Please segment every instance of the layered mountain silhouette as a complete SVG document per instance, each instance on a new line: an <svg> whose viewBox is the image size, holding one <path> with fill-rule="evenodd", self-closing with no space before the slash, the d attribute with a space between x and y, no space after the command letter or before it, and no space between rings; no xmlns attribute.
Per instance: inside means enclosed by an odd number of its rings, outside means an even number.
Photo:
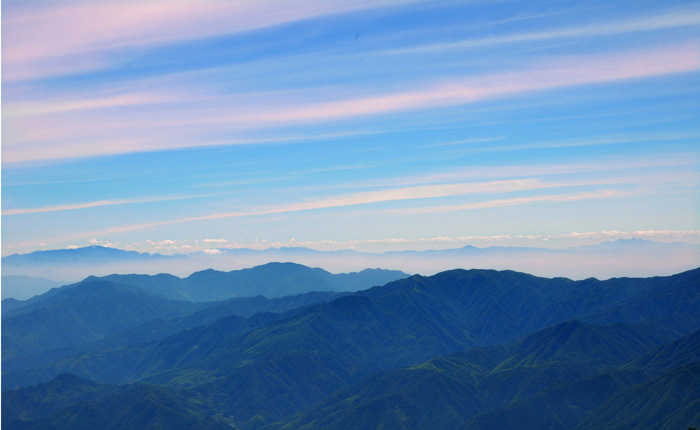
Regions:
<svg viewBox="0 0 700 430"><path fill-rule="evenodd" d="M82 283L103 280L118 284L134 286L146 291L177 300L192 301L218 301L236 297L248 297L261 296L273 298L306 293L314 291L355 291L387 283L410 276L402 271L378 269L365 269L359 272L333 274L319 268L312 268L293 263L269 263L251 268L224 272L210 269L196 272L185 278L180 278L171 274L141 275L134 274L124 275L108 275L103 277L89 276L79 283L68 285L65 289ZM46 294L23 301L7 300L3 302L4 310L13 309L44 300L57 292L53 290Z"/></svg>
<svg viewBox="0 0 700 430"><path fill-rule="evenodd" d="M576 279L595 277L602 279L625 276L644 277L672 274L695 268L700 260L700 245L681 242L667 243L637 239L621 239L593 245L576 246L560 249L541 247L517 247L495 246L480 248L472 246L451 249L373 253L353 250L322 251L299 247L287 247L260 249L210 249L206 252L168 255L141 253L97 246L72 249L37 251L27 254L13 254L2 258L2 268L4 276L24 276L57 281L64 285L76 282L91 275L104 276L115 273L141 273L153 275L166 272L184 278L195 272L211 269L226 271L257 266L273 262L292 262L313 267L322 267L335 273L359 271L368 267L383 267L410 273L432 274L456 268L512 269L548 277L565 277ZM22 282L15 279L2 298L24 299L28 297L21 289L18 295L6 295L22 287ZM33 290L33 294L44 292Z"/></svg>
<svg viewBox="0 0 700 430"><path fill-rule="evenodd" d="M312 429L317 428L455 429L462 428L606 428L607 423L641 429L668 425L697 426L699 400L696 382L700 331L700 268L668 277L573 281L565 278L548 279L511 271L454 270L427 277L417 275L354 293L314 293L273 299L259 297L213 302L182 301L163 295L164 283L157 289L144 277L130 283L116 283L129 277L90 278L80 284L55 290L3 315L3 391L3 421L15 428L84 428L88 419L130 423L123 410L150 409L153 420L132 421L145 428L158 422L171 429L178 422L215 427ZM145 320L125 311L118 325L107 310L82 337L53 335L49 348L31 344L36 333L52 333L47 324L70 326L57 309L78 309L86 298L95 309L101 309L99 296L114 297L140 295L151 316ZM56 391L51 405L37 406L38 389ZM223 273L203 273L207 281L226 279ZM621 402L634 397L644 411ZM179 418L166 408L171 404L186 417ZM6 335L12 350L5 356Z"/></svg>
<svg viewBox="0 0 700 430"><path fill-rule="evenodd" d="M102 278L110 281L135 286L176 299L195 301L215 301L238 297L264 296L268 298L273 298L318 291L355 291L379 285L409 276L404 272L379 269L366 269L359 272L336 274L332 274L320 268L311 268L293 263L269 263L264 265L246 269L224 272L210 269L194 273L186 278L180 278L170 275L112 275Z"/></svg>

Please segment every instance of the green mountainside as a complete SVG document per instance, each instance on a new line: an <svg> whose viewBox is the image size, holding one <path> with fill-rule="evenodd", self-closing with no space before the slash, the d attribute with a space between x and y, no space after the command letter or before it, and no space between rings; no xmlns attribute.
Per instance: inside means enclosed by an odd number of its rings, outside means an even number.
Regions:
<svg viewBox="0 0 700 430"><path fill-rule="evenodd" d="M671 429L696 427L700 419L700 363L696 362L672 370L642 384L635 385L626 390L620 391L609 400L590 413L576 428L580 430L589 429L600 430L604 429L615 430L630 429L635 430L650 429L671 430Z"/></svg>
<svg viewBox="0 0 700 430"><path fill-rule="evenodd" d="M304 294L271 299L263 297L238 298L212 303L197 303L177 302L157 296L148 296L148 301L159 304L165 308L170 305L184 306L191 314L174 318L153 313L137 313L143 317L148 317L146 323L115 319L120 325L108 333L94 333L91 340L85 340L86 334L83 329L86 320L94 322L91 313L101 306L85 308L82 301L61 300L71 303L63 308L53 304L58 298L42 301L47 307L31 312L26 312L17 316L3 318L3 340L4 352L3 368L4 372L42 367L67 357L90 352L116 349L159 341L188 329L206 325L226 317L229 324L236 320L241 330L261 327L278 318L278 313L339 297L347 293L312 292ZM57 308L78 310L70 314L71 324L57 322L41 325L61 333L46 342L34 332L34 318L50 313ZM56 296L81 296L81 289L94 289L101 281L87 281L83 286L65 290ZM18 357L9 356L16 343L31 344L33 350ZM118 302L125 297L105 294L97 295L110 302L109 311L124 307ZM133 287L110 285L133 293ZM95 323L95 328L105 328L105 324ZM144 291L136 290L140 297L144 295ZM72 342L73 338L79 338L81 342ZM49 335L53 335L53 331L47 330ZM40 380L30 379L35 382Z"/></svg>
<svg viewBox="0 0 700 430"><path fill-rule="evenodd" d="M90 341L112 335L156 319L170 319L186 315L202 308L201 304L171 300L164 297L156 297L137 288L107 281L98 280L85 282L71 288L63 289L45 300L17 309L2 319L2 353L3 365L8 360L20 360L51 349L79 347Z"/></svg>
<svg viewBox="0 0 700 430"><path fill-rule="evenodd" d="M604 327L585 325L577 321L570 321L537 332L516 343L505 346L480 347L465 352L430 360L422 364L373 375L348 388L341 390L286 424L283 428L296 429L323 429L362 428L368 421L394 428L396 419L403 423L401 428L412 429L430 428L453 429L467 419L485 413L484 418L478 417L471 425L477 426L482 421L489 423L503 421L501 428L515 428L509 418L531 413L538 414L561 399L567 399L565 405L580 403L589 409L600 403L588 397L578 399L579 394L562 396L562 386L577 386L576 394L583 388L604 400L618 389L643 380L642 372L620 372L618 368L665 341L658 333L643 327L614 325ZM609 380L589 380L597 375L605 375ZM549 428L551 423L543 427L531 424L532 428ZM609 387L599 394L600 387ZM573 416L578 419L582 417L580 413ZM509 404L503 411L497 409ZM542 422L530 418L532 423Z"/></svg>
<svg viewBox="0 0 700 430"><path fill-rule="evenodd" d="M119 387L94 383L65 373L49 383L3 394L3 398L9 395L9 399L3 399L3 420L6 428L19 429L105 429L116 430L139 429L169 429L221 430L232 428L230 419L225 419L214 411L207 409L192 393L184 394L161 387L141 384ZM15 407L22 404L21 411Z"/></svg>
<svg viewBox="0 0 700 430"><path fill-rule="evenodd" d="M573 281L564 278L548 279L510 271L457 270L426 277L418 275L340 297L325 295L299 296L284 303L254 297L241 308L241 302L199 303L204 309L190 310L189 314L151 321L90 342L90 347L74 355L3 371L3 399L3 407L16 412L18 426L56 423L54 428L69 428L68 413L82 420L82 401L65 401L48 417L35 418L21 412L32 409L11 395L32 384L45 383L67 372L100 384L118 384L123 389L134 389L136 381L147 382L152 394L132 397L146 403L155 398L181 403L192 419L229 417L237 428L329 428L440 429L475 428L514 428L519 419L523 428L571 428L589 422L596 427L595 414L612 414L616 408L605 409L605 405L642 384L654 383L662 402L673 383L664 381L682 381L674 372L698 361L699 318L693 304L700 300L700 269L669 277ZM643 422L658 423L659 418L678 414L677 422L693 421L695 390L679 388L684 394L675 407L666 407ZM89 400L96 420L112 415L110 399L120 393ZM3 347L6 321L16 317L3 318ZM283 311L279 313L252 313L259 311ZM622 417L635 414L629 408Z"/></svg>

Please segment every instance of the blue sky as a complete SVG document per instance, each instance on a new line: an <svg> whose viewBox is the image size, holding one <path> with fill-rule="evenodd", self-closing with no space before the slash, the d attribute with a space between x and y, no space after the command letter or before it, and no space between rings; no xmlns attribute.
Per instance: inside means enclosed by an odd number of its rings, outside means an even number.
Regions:
<svg viewBox="0 0 700 430"><path fill-rule="evenodd" d="M700 243L700 5L696 2L652 1L521 2L509 1L201 1L3 1L2 15L2 254L98 244L151 252L187 252L217 247L307 246L318 249L354 249L372 251L502 245L562 247L627 237Z"/></svg>

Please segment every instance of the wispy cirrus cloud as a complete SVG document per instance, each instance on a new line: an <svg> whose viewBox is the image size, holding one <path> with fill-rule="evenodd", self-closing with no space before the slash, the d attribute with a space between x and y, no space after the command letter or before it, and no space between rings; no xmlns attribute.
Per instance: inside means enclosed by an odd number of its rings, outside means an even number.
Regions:
<svg viewBox="0 0 700 430"><path fill-rule="evenodd" d="M639 16L607 22L603 22L532 32L508 34L490 37L465 39L457 42L441 43L378 51L371 54L378 55L429 53L459 49L468 49L528 42L538 42L555 39L608 36L677 28L695 27L700 26L700 10L696 8L685 8L657 14Z"/></svg>
<svg viewBox="0 0 700 430"><path fill-rule="evenodd" d="M633 192L627 192L616 190L599 190L592 192L569 193L550 195L544 195L503 199L499 199L470 203L454 205L434 206L404 209L398 210L384 210L384 213L398 215L411 215L472 210L488 209L530 204L550 202L560 203L596 199L618 198L627 195L636 194Z"/></svg>
<svg viewBox="0 0 700 430"><path fill-rule="evenodd" d="M506 137L502 135L501 136L485 137L480 137L460 140L454 141L434 143L428 145L424 145L424 147L454 146L467 145L477 143L485 143L499 141Z"/></svg>
<svg viewBox="0 0 700 430"><path fill-rule="evenodd" d="M264 123L313 122L389 113L418 109L426 109L472 103L481 100L535 91L582 85L587 85L651 77L697 70L700 66L700 47L693 44L603 55L589 55L542 59L535 65L515 71L465 78L461 80L426 86L419 90L296 106L292 109L276 110L227 117L227 119L246 124ZM220 117L208 120L214 122L225 119Z"/></svg>
<svg viewBox="0 0 700 430"><path fill-rule="evenodd" d="M511 180L425 185L393 188L329 196L310 200L230 212L220 212L191 217L120 226L99 231L46 240L45 242L60 240L73 240L85 237L94 237L154 228L169 225L231 218L252 217L358 206L382 203L406 201L426 201L430 199L476 194L489 195L558 188L607 185L635 182L635 179L581 181L549 182L533 178ZM468 204L444 206L425 205L415 208L396 210L395 213L425 213L445 211L456 211L547 202L560 202L619 197L625 193L615 190L606 189L588 192L575 192L505 199L490 199ZM382 213L392 213L393 209L383 209Z"/></svg>
<svg viewBox="0 0 700 430"><path fill-rule="evenodd" d="M129 107L156 104L170 103L180 101L171 95L163 94L153 94L132 92L111 96L87 98L83 99L61 100L54 101L50 100L23 102L17 102L9 104L8 108L4 109L3 115L7 118L33 116L38 116L70 112L125 107Z"/></svg>
<svg viewBox="0 0 700 430"><path fill-rule="evenodd" d="M371 237L424 238L515 233L657 228L697 230L698 159L697 100L700 65L700 8L688 1L617 4L598 0L582 5L511 3L506 7L488 2L269 0L230 2L226 0L24 1L3 2L3 198L3 240L7 250L30 249L29 243L75 244L66 234L84 241L96 238L111 243L148 243L168 251L243 245L257 237L284 244L289 238L338 240ZM217 197L164 203L177 195L218 192Z"/></svg>
<svg viewBox="0 0 700 430"><path fill-rule="evenodd" d="M13 162L161 150L192 147L254 143L257 139L245 137L247 133L273 128L345 121L355 118L427 110L473 103L484 100L519 96L525 93L654 77L699 70L700 66L700 47L693 44L683 44L660 48L636 50L616 53L543 58L532 65L509 71L468 77L447 82L425 83L417 90L393 92L308 103L304 101L286 100L283 107L267 95L264 100L244 99L245 104L231 103L231 96L199 97L186 104L189 91L172 95L181 102L173 106L164 103L142 116L135 116L128 110L87 117L80 115L31 115L6 122L10 131L4 147L3 162ZM78 106L94 106L98 112L101 104L124 103L141 104L152 100L137 93L107 100L81 100ZM207 135L213 128L229 133L231 138L216 141ZM59 111L71 106L72 101L43 109ZM9 102L5 108L11 113L16 108Z"/></svg>
<svg viewBox="0 0 700 430"><path fill-rule="evenodd" d="M675 175L685 178L685 172L689 172L697 178L699 177L700 157L696 154L688 152L679 154L658 155L651 158L647 156L623 157L611 157L595 162L574 162L559 164L515 164L506 166L498 165L497 166L460 168L430 174L418 175L402 175L383 180L361 181L345 184L349 187L361 187L374 186L393 187L413 185L421 183L456 182L465 181L487 181L495 178L506 179L516 178L568 177L581 174L594 175L598 178L602 177L604 173L613 173L615 177L634 173L656 171L660 169L673 171ZM637 175L637 179L643 179Z"/></svg>
<svg viewBox="0 0 700 430"><path fill-rule="evenodd" d="M610 164L591 165L584 163L570 165L515 168L511 166L503 169L514 169L513 173L547 176L556 175L551 180L535 177L507 180L427 184L412 186L396 186L378 190L335 195L290 203L244 208L238 211L218 212L185 218L171 219L117 226L99 230L43 239L41 243L60 243L98 237L109 238L136 231L158 231L165 226L215 220L258 217L339 208L347 208L394 202L410 203L399 209L376 207L370 209L374 214L410 216L443 212L478 211L497 208L532 205L540 207L549 204L566 204L574 202L631 198L659 192L658 186L665 184L698 187L698 174L688 173L686 167L694 165L695 161L667 159L654 160L628 160L619 166L622 174L625 169L639 170L677 166L682 168L671 173L627 175L617 175L576 180L568 176L573 172L586 172L606 170L619 161L611 160ZM439 181L454 180L473 176L454 172L418 178L424 181ZM478 199L458 204L445 204L439 199L478 194ZM205 246L243 246L237 242L221 238L202 241ZM538 195L506 196L511 193L539 191ZM488 172L475 172L477 176L489 177ZM678 240L686 240L687 236L678 236ZM405 184L412 182L403 180L396 182ZM501 176L496 168L495 177ZM507 197L498 198L499 193ZM565 176L556 180L561 173Z"/></svg>
<svg viewBox="0 0 700 430"><path fill-rule="evenodd" d="M178 220L166 221L166 223L175 222L188 222L248 216L255 216L345 207L399 201L429 199L459 195L482 193L502 193L552 187L556 185L543 183L535 179L513 179L515 180L446 184L439 184L402 187L331 196L288 204L280 204L269 207L247 211L218 213Z"/></svg>
<svg viewBox="0 0 700 430"><path fill-rule="evenodd" d="M42 213L67 211L94 208L105 206L126 205L144 203L149 203L202 198L211 196L214 194L205 194L207 195L183 196L159 197L155 198L135 199L104 200L73 204L50 206L31 208L25 208L7 209L2 211L2 216L11 215L21 215Z"/></svg>
<svg viewBox="0 0 700 430"><path fill-rule="evenodd" d="M330 2L315 0L292 1L274 0L260 0L253 2L235 2L220 0L196 1L186 0L166 1L162 0L144 1L129 0L116 2L98 2L62 1L39 4L26 4L16 3L3 8L3 80L16 81L91 70L109 65L122 58L117 51L127 48L143 48L188 40L243 32L316 17L407 3L412 0L347 1L343 0Z"/></svg>
<svg viewBox="0 0 700 430"><path fill-rule="evenodd" d="M700 139L700 133L689 132L691 133L666 132L664 133L651 133L619 135L594 136L582 139L564 139L560 140L531 142L516 144L474 148L469 148L461 149L454 152L464 154L478 152L502 152L518 150L541 149L570 148L595 146L614 145L657 141L661 142L684 141L690 141Z"/></svg>

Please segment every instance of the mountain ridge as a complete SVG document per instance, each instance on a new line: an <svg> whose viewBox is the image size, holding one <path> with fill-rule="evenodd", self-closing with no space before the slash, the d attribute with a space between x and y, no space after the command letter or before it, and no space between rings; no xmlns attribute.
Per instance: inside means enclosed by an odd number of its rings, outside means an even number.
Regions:
<svg viewBox="0 0 700 430"><path fill-rule="evenodd" d="M253 297L262 295L268 298L272 298L309 293L315 291L332 291L336 292L355 291L410 276L400 271L381 269L365 269L359 272L333 274L322 269L309 267L294 263L282 263L275 262L250 268L225 272L212 269L208 269L194 273L185 278L163 273L154 275L138 274L114 274L101 277L91 275L79 282L50 290L41 295L19 303L11 302L12 310L34 303L43 301L49 295L57 294L59 291L72 288L83 283L103 280L136 287L153 294L176 300L199 302L224 300L237 297Z"/></svg>
<svg viewBox="0 0 700 430"><path fill-rule="evenodd" d="M35 252L28 254L14 254L2 258L4 275L23 275L58 280L64 283L76 282L90 275L105 276L115 273L144 273L148 274L171 273L184 278L195 272L210 268L222 271L257 266L276 261L292 262L312 267L321 267L333 273L355 272L368 267L375 267L429 275L455 268L509 269L549 277L564 277L581 280L592 276L601 279L628 276L637 277L666 276L696 267L700 261L700 246L683 242L661 242L639 239L621 239L592 245L572 246L565 248L502 246L477 247L469 244L460 248L407 251L366 252L348 249L335 251L323 251L300 247L288 247L257 249L245 248L217 248L210 252L197 252L171 255L140 253L113 248L97 247ZM98 257L118 253L121 258L107 259ZM82 254L96 253L95 258L89 259ZM56 261L47 261L52 254ZM65 257L61 262L58 256Z"/></svg>

